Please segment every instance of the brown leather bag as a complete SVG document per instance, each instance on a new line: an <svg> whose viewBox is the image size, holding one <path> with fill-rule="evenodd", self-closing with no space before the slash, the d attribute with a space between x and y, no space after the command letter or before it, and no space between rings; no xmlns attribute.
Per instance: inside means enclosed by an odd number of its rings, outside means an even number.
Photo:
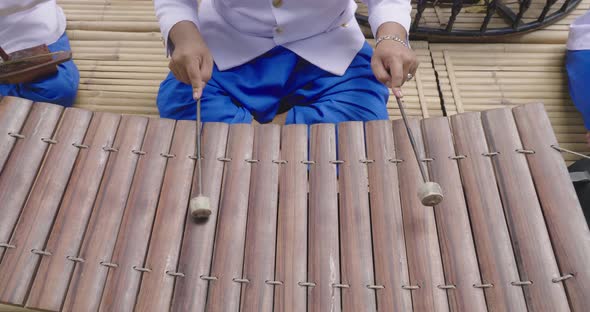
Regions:
<svg viewBox="0 0 590 312"><path fill-rule="evenodd" d="M0 83L14 84L31 82L36 80L56 73L58 64L71 60L71 51L60 51L52 53L48 49L47 45L43 44L38 46L17 51L7 55L0 47L0 56L3 60L0 64Z"/></svg>

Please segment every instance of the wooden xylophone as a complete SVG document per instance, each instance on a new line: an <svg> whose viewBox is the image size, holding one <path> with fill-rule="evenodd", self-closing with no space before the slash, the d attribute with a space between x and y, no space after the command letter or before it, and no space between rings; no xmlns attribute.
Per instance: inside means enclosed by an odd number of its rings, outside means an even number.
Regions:
<svg viewBox="0 0 590 312"><path fill-rule="evenodd" d="M203 191L211 199L212 215L205 222L187 218L187 205L195 190L195 122L100 113L5 97L0 104L0 303L54 311L369 311L586 311L590 305L590 233L542 104L410 121L430 175L445 191L445 200L435 208L421 206L416 193L422 179L401 120L308 125L264 125L205 123L203 131Z"/></svg>

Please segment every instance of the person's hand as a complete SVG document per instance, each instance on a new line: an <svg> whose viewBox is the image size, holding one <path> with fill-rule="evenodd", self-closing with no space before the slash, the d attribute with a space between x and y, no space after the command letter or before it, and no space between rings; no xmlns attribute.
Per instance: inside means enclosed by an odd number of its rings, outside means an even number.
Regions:
<svg viewBox="0 0 590 312"><path fill-rule="evenodd" d="M169 64L169 68L178 80L193 86L193 98L197 99L201 98L203 90L209 79L211 78L213 66L213 58L206 44L197 28L192 22L183 21L176 24L170 31L170 38L175 47Z"/></svg>
<svg viewBox="0 0 590 312"><path fill-rule="evenodd" d="M400 98L402 97L401 88L404 82L408 80L408 74L414 77L419 64L415 52L406 47L402 43L392 40L383 40L376 46L371 62L371 66L375 75L378 80L392 89L395 96ZM395 35L404 41L406 37L404 28L399 24L391 22L383 24L379 29L377 33L378 37L389 35Z"/></svg>

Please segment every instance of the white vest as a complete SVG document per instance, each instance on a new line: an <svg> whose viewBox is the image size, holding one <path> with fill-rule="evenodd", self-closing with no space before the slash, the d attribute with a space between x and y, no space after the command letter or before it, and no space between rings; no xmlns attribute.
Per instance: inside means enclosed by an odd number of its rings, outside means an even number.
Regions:
<svg viewBox="0 0 590 312"><path fill-rule="evenodd" d="M184 20L191 21L197 25L207 44L219 69L224 70L243 64L261 55L279 45L287 48L311 63L333 74L342 76L364 43L365 39L354 16L357 6L354 0L202 0L197 14L197 0L154 0L156 12L160 23L162 33L169 52L173 47L169 46L168 37L170 29L177 23ZM374 32L385 22L397 22L409 30L411 6L410 0L363 0L369 7L369 21Z"/></svg>

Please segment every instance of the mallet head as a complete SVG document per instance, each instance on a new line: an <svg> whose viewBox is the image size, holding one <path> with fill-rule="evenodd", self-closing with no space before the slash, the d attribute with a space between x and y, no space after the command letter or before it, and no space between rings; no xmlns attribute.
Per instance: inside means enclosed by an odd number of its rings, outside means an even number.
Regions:
<svg viewBox="0 0 590 312"><path fill-rule="evenodd" d="M210 202L208 197L200 195L192 198L189 203L190 213L193 218L196 219L208 218L212 212L210 208Z"/></svg>
<svg viewBox="0 0 590 312"><path fill-rule="evenodd" d="M418 196L422 204L426 206L435 206L439 204L444 198L443 194L442 189L438 183L432 182L426 182L419 187L418 192Z"/></svg>

